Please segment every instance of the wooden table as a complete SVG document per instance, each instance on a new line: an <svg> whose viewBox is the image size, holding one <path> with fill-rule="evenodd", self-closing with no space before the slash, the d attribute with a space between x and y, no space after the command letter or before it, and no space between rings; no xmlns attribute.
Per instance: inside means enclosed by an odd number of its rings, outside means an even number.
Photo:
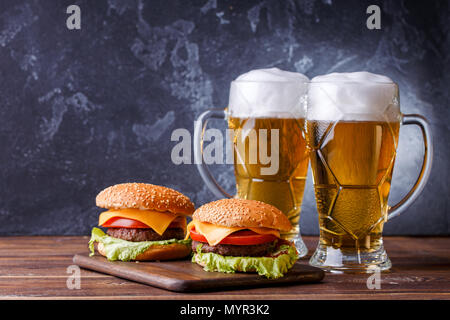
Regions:
<svg viewBox="0 0 450 320"><path fill-rule="evenodd" d="M381 274L381 289L369 290L366 285L368 274L354 275L333 274L327 273L322 283L268 288L254 288L243 290L231 290L215 292L182 294L176 293L86 270L81 270L81 289L68 289L66 283L68 276L67 269L72 263L73 254L86 252L88 237L1 237L0 242L0 299L179 299L248 299L252 300L265 299L440 299L450 299L450 237L385 237L385 246L393 264L390 272ZM317 237L303 237L311 253L317 243ZM308 259L302 258L303 263L307 263Z"/></svg>

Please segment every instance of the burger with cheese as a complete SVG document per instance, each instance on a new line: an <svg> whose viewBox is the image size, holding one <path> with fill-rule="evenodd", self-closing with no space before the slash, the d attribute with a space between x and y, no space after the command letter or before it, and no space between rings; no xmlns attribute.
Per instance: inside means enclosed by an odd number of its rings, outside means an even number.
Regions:
<svg viewBox="0 0 450 320"><path fill-rule="evenodd" d="M125 183L109 187L99 193L96 198L96 205L108 210L99 215L99 225L107 229L106 234L100 228L93 228L89 245L92 256L96 247L98 252L109 260L136 261L177 259L188 256L191 251L191 240L185 240L186 226L186 216L192 215L195 207L188 197L172 189L156 185L140 183Z"/></svg>
<svg viewBox="0 0 450 320"><path fill-rule="evenodd" d="M255 272L268 278L278 278L283 276L294 264L298 258L297 252L292 243L280 238L280 231L289 231L292 227L286 216L278 209L268 204L254 200L232 199L223 199L200 206L194 213L192 222L188 226L188 235L192 240L192 248L194 252L192 262L199 264L207 271L216 271L229 273L240 272Z"/></svg>

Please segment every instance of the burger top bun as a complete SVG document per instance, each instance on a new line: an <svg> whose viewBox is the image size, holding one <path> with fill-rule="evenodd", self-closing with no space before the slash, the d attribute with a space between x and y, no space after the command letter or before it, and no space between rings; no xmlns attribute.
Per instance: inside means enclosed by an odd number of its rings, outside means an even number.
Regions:
<svg viewBox="0 0 450 320"><path fill-rule="evenodd" d="M191 215L194 210L194 205L188 197L177 191L166 187L156 185L141 183L125 183L112 186L105 189L98 194L96 198L96 206L108 209L128 209L130 208L144 210L168 211L176 214Z"/></svg>
<svg viewBox="0 0 450 320"><path fill-rule="evenodd" d="M280 210L273 206L256 200L232 199L224 199L208 203L202 206L195 211L193 215L193 219L217 225L229 227L263 227L275 229L283 231L288 231L292 229L292 225L286 216Z"/></svg>

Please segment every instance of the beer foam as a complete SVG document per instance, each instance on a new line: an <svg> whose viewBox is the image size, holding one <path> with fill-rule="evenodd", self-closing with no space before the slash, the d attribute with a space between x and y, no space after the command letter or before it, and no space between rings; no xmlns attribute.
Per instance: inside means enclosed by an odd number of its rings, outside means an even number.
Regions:
<svg viewBox="0 0 450 320"><path fill-rule="evenodd" d="M308 92L308 100L307 119L312 120L321 120L330 121L340 119L361 121L374 120L390 120L397 121L400 114L398 99L398 86L388 77L363 71L364 72L342 73L335 73L314 77L311 81Z"/></svg>
<svg viewBox="0 0 450 320"><path fill-rule="evenodd" d="M228 109L229 113L233 117L246 118L250 117L263 118L273 117L282 118L292 118L305 117L306 110L303 97L306 96L309 79L301 73L284 71L277 68L272 68L268 69L256 69L241 75L234 80L231 84Z"/></svg>

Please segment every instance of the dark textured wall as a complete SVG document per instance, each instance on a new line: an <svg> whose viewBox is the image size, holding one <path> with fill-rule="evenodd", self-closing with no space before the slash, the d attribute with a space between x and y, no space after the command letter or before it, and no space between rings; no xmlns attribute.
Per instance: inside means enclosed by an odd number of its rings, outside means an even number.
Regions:
<svg viewBox="0 0 450 320"><path fill-rule="evenodd" d="M215 198L206 188L193 165L177 166L171 163L170 154L175 142L170 141L172 130L185 127L192 132L194 119L208 107L226 107L230 81L240 74L255 68L272 67L301 72L310 77L326 73L364 70L387 75L400 85L402 112L423 114L430 120L435 140L435 158L431 178L421 198L402 216L387 224L386 234L449 234L449 126L449 1L398 1L380 2L320 0L298 1L129 1L122 0L62 1L1 1L0 5L0 201L0 235L35 234L87 234L96 223L100 211L94 204L95 195L106 186L127 181L142 181L173 187L189 195L198 206ZM393 204L407 193L417 176L423 152L420 132L417 128L403 127L390 200ZM301 223L303 234L316 234L318 230L311 179L309 179L304 201ZM72 32L66 28L66 7L77 3L82 9L82 30ZM366 6L375 3L382 7L382 30L366 29ZM234 184L231 166L215 167L214 173L230 192Z"/></svg>

